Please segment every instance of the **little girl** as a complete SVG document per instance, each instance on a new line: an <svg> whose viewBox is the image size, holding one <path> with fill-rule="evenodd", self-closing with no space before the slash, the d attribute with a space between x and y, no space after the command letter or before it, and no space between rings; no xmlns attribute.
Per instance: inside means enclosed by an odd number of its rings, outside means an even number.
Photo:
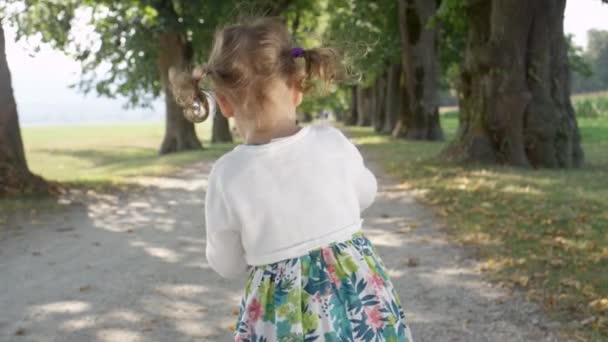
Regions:
<svg viewBox="0 0 608 342"><path fill-rule="evenodd" d="M326 126L299 127L296 122L296 107L301 103L303 94L314 81L332 82L341 77L339 55L330 49L304 49L292 46L286 26L279 19L263 18L247 24L230 26L218 32L207 65L195 70L188 82L174 81L176 99L192 117L210 105L197 84L204 78L210 79L214 88L214 95L224 116L232 118L245 142L218 160L211 171L206 198L207 261L223 277L235 277L244 273L248 275L235 333L235 341L412 341L399 300L382 262L370 242L361 232L361 212L373 203L377 189L376 178L365 166L357 149L339 130Z"/></svg>

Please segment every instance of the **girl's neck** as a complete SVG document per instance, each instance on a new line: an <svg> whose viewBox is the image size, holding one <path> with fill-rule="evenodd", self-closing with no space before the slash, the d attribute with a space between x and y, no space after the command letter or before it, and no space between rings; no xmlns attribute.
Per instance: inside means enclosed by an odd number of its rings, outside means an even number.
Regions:
<svg viewBox="0 0 608 342"><path fill-rule="evenodd" d="M281 138L290 136L298 132L300 128L298 126L295 119L295 115L286 115L285 113L274 115L270 114L264 118L265 123L260 124L257 120L252 120L242 125L241 130L245 143L251 145L258 145L268 143L273 139Z"/></svg>

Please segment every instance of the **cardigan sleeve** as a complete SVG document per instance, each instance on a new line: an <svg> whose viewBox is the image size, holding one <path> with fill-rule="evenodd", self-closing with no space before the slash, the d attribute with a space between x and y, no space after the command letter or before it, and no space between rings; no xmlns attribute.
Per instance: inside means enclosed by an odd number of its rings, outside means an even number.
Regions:
<svg viewBox="0 0 608 342"><path fill-rule="evenodd" d="M363 211L371 206L375 199L377 192L377 181L375 175L366 167L362 156L358 149L346 136L342 135L346 144L351 167L350 170L352 182L358 198L360 210Z"/></svg>
<svg viewBox="0 0 608 342"><path fill-rule="evenodd" d="M245 257L245 253L241 241L241 234L240 227L235 223L236 219L231 213L223 192L216 172L212 171L209 177L208 187L205 200L206 242L206 255L209 266L224 278L233 278L238 276L247 271L248 267Z"/></svg>

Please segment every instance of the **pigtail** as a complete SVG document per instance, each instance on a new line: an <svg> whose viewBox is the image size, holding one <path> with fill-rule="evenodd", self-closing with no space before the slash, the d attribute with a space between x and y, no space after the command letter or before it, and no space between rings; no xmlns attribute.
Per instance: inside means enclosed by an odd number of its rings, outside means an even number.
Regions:
<svg viewBox="0 0 608 342"><path fill-rule="evenodd" d="M327 89L339 82L344 81L346 71L343 63L344 59L342 55L338 50L331 48L314 48L312 49L301 50L301 56L304 60L304 77L302 87L303 90L307 90L319 84L319 82L322 89Z"/></svg>
<svg viewBox="0 0 608 342"><path fill-rule="evenodd" d="M210 114L211 108L207 95L200 89L199 85L207 75L207 70L205 66L200 66L194 68L191 72L177 69L172 66L169 71L169 78L172 92L178 105L183 108L183 114L188 120L194 123L199 123L205 121Z"/></svg>

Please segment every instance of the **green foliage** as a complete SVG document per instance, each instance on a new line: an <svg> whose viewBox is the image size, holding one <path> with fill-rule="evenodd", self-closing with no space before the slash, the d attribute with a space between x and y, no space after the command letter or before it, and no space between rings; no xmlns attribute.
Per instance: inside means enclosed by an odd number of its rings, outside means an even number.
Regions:
<svg viewBox="0 0 608 342"><path fill-rule="evenodd" d="M330 110L336 113L347 111L350 105L350 89L345 87L341 87L329 94L323 94L308 96L305 97L303 102L299 108L298 106L298 111L304 113L316 114L323 110Z"/></svg>
<svg viewBox="0 0 608 342"><path fill-rule="evenodd" d="M316 16L320 15L316 0L298 2L258 0L242 4L237 1L141 0L120 1L116 0L9 0L13 8L11 18L18 28L18 38L34 37L68 54L82 63L82 78L76 86L85 92L95 91L99 94L109 97L120 95L127 97L130 105L146 105L162 91L158 69L158 36L165 32L176 32L183 36L194 53L194 60L202 62L208 54L214 34L217 28L236 20L242 15L251 16L258 14L276 14L286 10L292 17L299 15L304 27L312 27ZM86 39L77 36L88 27L93 27Z"/></svg>
<svg viewBox="0 0 608 342"><path fill-rule="evenodd" d="M101 1L89 0L84 1L70 0L61 1L49 0L25 1L11 0L17 7L23 6L11 16L18 29L18 38L29 37L37 37L41 41L65 52L81 62L82 68L82 78L78 87L85 92L95 91L100 94L110 97L122 95L127 97L130 105L146 105L154 97L158 96L161 90L160 77L157 64L159 34L165 32L178 32L185 37L195 53L195 59L200 60L205 56L209 48L213 33L218 25L227 21L232 3L227 1L137 0L121 1L105 0ZM74 39L82 29L91 26L93 30L86 39Z"/></svg>
<svg viewBox="0 0 608 342"><path fill-rule="evenodd" d="M568 55L571 71L575 72L585 78L590 78L593 74L590 62L585 56L581 47L574 45L573 36L570 34L566 36L566 40L568 47Z"/></svg>
<svg viewBox="0 0 608 342"><path fill-rule="evenodd" d="M325 34L325 39L335 45L345 50L347 55L351 60L354 70L361 74L363 83L372 82L377 76L385 70L390 63L397 63L400 59L401 47L399 32L396 0L380 0L372 2L364 0L336 0L329 2L327 10L330 16L328 28Z"/></svg>
<svg viewBox="0 0 608 342"><path fill-rule="evenodd" d="M590 30L588 33L588 56L593 66L595 75L598 81L603 87L608 88L608 31Z"/></svg>
<svg viewBox="0 0 608 342"><path fill-rule="evenodd" d="M456 89L460 75L460 65L463 60L468 23L466 13L466 6L465 2L458 0L442 0L437 11L429 24L438 26L440 34L440 51L441 85L442 89Z"/></svg>
<svg viewBox="0 0 608 342"><path fill-rule="evenodd" d="M571 49L576 49L577 53L574 57L570 56L570 61L574 70L572 86L573 92L577 93L598 91L608 89L608 31L590 30L589 32L587 49L584 51L579 47L571 47ZM581 73L580 64L584 65Z"/></svg>

